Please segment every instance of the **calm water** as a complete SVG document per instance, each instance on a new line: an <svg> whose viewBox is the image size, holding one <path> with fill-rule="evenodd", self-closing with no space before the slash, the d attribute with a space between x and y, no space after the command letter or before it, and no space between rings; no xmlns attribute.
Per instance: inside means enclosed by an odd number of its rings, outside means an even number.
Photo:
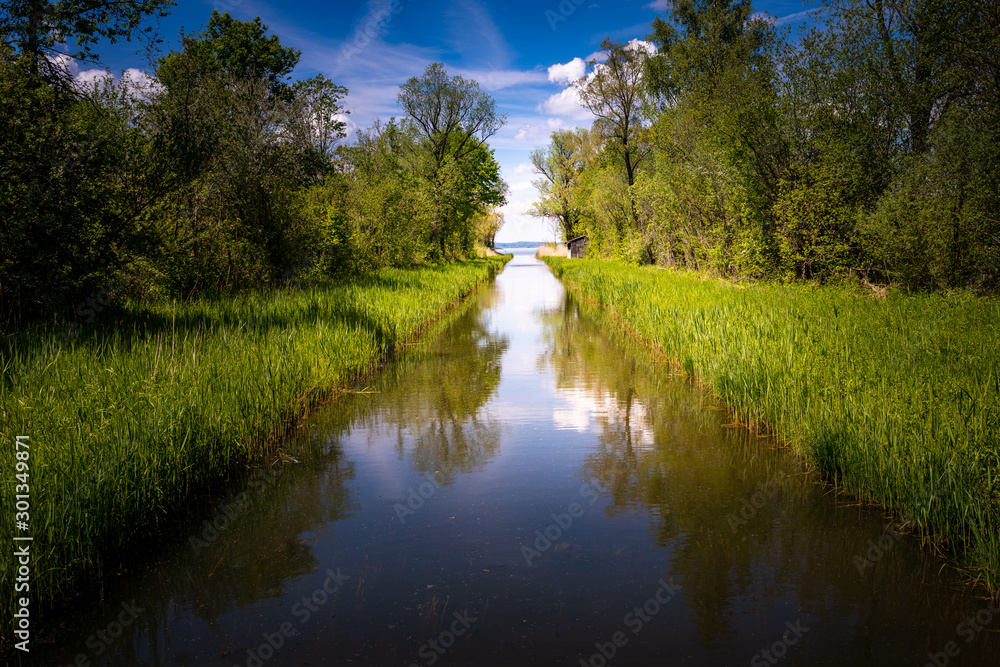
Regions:
<svg viewBox="0 0 1000 667"><path fill-rule="evenodd" d="M520 253L495 282L366 388L314 413L285 449L294 460L255 470L231 495L196 511L185 534L109 585L101 602L83 601L48 644L34 643L31 664L230 666L292 665L1000 665L1000 614L971 594L912 538L898 538L882 514L835 497L774 442L725 425L730 419L709 396L610 336L571 300L543 265Z"/></svg>

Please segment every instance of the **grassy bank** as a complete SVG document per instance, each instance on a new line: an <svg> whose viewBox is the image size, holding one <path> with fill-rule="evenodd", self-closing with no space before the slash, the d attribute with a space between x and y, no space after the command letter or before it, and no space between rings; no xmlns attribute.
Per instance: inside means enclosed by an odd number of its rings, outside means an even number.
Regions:
<svg viewBox="0 0 1000 667"><path fill-rule="evenodd" d="M763 285L740 287L694 275L600 261L578 261L548 258L547 263L571 290L613 312L623 325L706 383L753 427L774 429L802 455L845 490L899 512L941 548L951 550L969 570L995 590L1000 580L1000 301L948 294L913 295L891 294L884 302L835 288Z"/></svg>
<svg viewBox="0 0 1000 667"><path fill-rule="evenodd" d="M10 547L13 534L34 536L30 598L45 605L88 579L101 580L117 563L117 554L134 548L180 515L189 501L243 466L273 453L275 443L310 405L374 369L385 356L417 335L427 324L501 269L508 256L409 270L388 270L339 284L156 307L128 304L99 313L92 323L81 323L78 335L68 339L41 332L0 337L0 412L2 423L3 506L13 513L15 489L15 435L30 436L30 529L16 531L10 515L0 522L0 539ZM6 558L0 592L5 610L13 609L14 562Z"/></svg>

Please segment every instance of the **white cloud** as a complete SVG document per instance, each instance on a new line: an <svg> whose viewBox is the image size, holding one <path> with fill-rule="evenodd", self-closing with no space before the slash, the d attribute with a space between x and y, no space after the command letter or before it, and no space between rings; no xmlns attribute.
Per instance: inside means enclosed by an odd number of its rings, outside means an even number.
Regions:
<svg viewBox="0 0 1000 667"><path fill-rule="evenodd" d="M530 163L521 163L516 166L512 171L513 174L518 175L534 172L534 166Z"/></svg>
<svg viewBox="0 0 1000 667"><path fill-rule="evenodd" d="M357 138L356 134L360 126L349 117L351 116L341 113L333 116L336 121L344 122L345 126L344 130L345 134L345 138L340 141L345 144L352 142Z"/></svg>
<svg viewBox="0 0 1000 667"><path fill-rule="evenodd" d="M654 0L654 1L644 6L644 8L653 10L659 12L666 12L670 8L673 3L673 0Z"/></svg>
<svg viewBox="0 0 1000 667"><path fill-rule="evenodd" d="M548 68L548 80L555 83L569 84L583 77L586 72L586 62L582 59L577 57L565 64L558 64L553 65Z"/></svg>
<svg viewBox="0 0 1000 667"><path fill-rule="evenodd" d="M593 118L592 114L586 109L582 105L579 98L578 91L573 87L567 87L562 91L551 96L539 105L538 111L548 114L560 116L566 116L575 120L585 120Z"/></svg>
<svg viewBox="0 0 1000 667"><path fill-rule="evenodd" d="M593 118L592 114L582 106L576 87L570 86L559 93L552 95L538 106L538 111L559 116L567 116L576 120L585 120ZM624 46L630 50L654 55L658 52L656 46L650 42L637 39L633 39ZM598 52L590 55L587 60L603 60L607 57L604 53ZM594 71L586 75L589 80L605 65L597 64ZM581 59L577 58L570 62L572 63ZM552 78L552 68L550 68L550 78Z"/></svg>
<svg viewBox="0 0 1000 667"><path fill-rule="evenodd" d="M116 77L109 70L97 68L82 70L77 62L72 58L62 54L49 58L53 63L61 67L72 77L75 87L81 91L89 91L101 86L112 85L118 82L124 84L131 95L139 96L158 91L161 87L154 77L137 68L129 68L123 71L120 77Z"/></svg>
<svg viewBox="0 0 1000 667"><path fill-rule="evenodd" d="M123 74L122 78L132 95L143 95L158 92L163 88L156 78L137 68L128 68Z"/></svg>
<svg viewBox="0 0 1000 667"><path fill-rule="evenodd" d="M750 21L759 20L773 25L777 19L773 16L765 12L756 12L751 14L749 18Z"/></svg>
<svg viewBox="0 0 1000 667"><path fill-rule="evenodd" d="M79 87L89 89L96 85L110 83L115 79L109 71L100 69L79 70L79 68L75 66L76 71L73 75L74 81Z"/></svg>
<svg viewBox="0 0 1000 667"><path fill-rule="evenodd" d="M517 189L512 185L507 204L500 208L505 217L505 224L498 236L507 241L534 240L542 240L550 237L543 220L526 215L525 213L537 198L537 193L529 182L525 188L519 183ZM502 240L498 237L498 243Z"/></svg>
<svg viewBox="0 0 1000 667"><path fill-rule="evenodd" d="M656 46L651 42L638 39L632 39L625 45L629 50L638 51L645 51L647 55L651 56L656 55L658 51Z"/></svg>

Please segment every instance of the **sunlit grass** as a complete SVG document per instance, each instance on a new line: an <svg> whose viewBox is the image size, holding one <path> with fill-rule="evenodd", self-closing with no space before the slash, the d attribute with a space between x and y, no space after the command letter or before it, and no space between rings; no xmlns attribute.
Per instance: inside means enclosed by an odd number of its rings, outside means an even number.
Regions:
<svg viewBox="0 0 1000 667"><path fill-rule="evenodd" d="M626 327L665 352L677 364L706 383L752 426L773 429L831 480L857 496L897 510L938 545L952 550L964 566L995 589L1000 582L1000 308L1000 301L953 294L891 295L884 301L853 294L844 289L778 285L736 286L690 274L626 266L615 262L547 259L554 272L574 291L612 311Z"/></svg>
<svg viewBox="0 0 1000 667"><path fill-rule="evenodd" d="M279 439L312 404L372 371L385 356L417 336L432 320L501 269L508 256L409 270L390 269L344 283L153 307L133 303L101 314L93 324L83 324L78 336L62 342L41 331L0 337L0 413L2 420L3 506L14 512L14 435L30 435L31 530L33 555L32 600L50 602L88 578L99 581L117 564L117 553L137 548L184 511L189 500L239 469L272 453ZM5 609L13 609L13 560L4 558L2 594ZM15 527L10 515L0 522L0 538L9 546Z"/></svg>

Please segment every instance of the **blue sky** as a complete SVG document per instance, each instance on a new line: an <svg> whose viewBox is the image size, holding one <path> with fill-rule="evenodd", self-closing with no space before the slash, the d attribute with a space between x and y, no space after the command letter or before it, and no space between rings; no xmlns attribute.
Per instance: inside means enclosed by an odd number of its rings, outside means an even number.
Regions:
<svg viewBox="0 0 1000 667"><path fill-rule="evenodd" d="M625 41L647 36L652 18L663 15L668 0L507 0L499 3L480 0L367 0L343 2L292 0L178 0L169 17L159 23L164 50L176 48L181 27L190 32L203 26L214 7L247 21L258 15L283 42L303 51L294 78L322 73L350 90L346 103L351 127L368 127L375 119L402 115L396 105L397 88L409 77L421 74L430 62L443 62L449 72L478 80L508 118L506 126L489 141L511 190L505 212L507 222L496 241L551 240L553 235L545 221L524 215L535 194L528 155L532 149L546 144L552 130L590 125L590 118L566 91L566 82L578 73L582 60L590 59L606 36ZM756 11L766 11L782 24L794 25L806 19L815 5L801 0L769 0L753 4ZM135 54L135 46L121 45L101 49L102 62L116 73L128 68L150 69L143 56Z"/></svg>

